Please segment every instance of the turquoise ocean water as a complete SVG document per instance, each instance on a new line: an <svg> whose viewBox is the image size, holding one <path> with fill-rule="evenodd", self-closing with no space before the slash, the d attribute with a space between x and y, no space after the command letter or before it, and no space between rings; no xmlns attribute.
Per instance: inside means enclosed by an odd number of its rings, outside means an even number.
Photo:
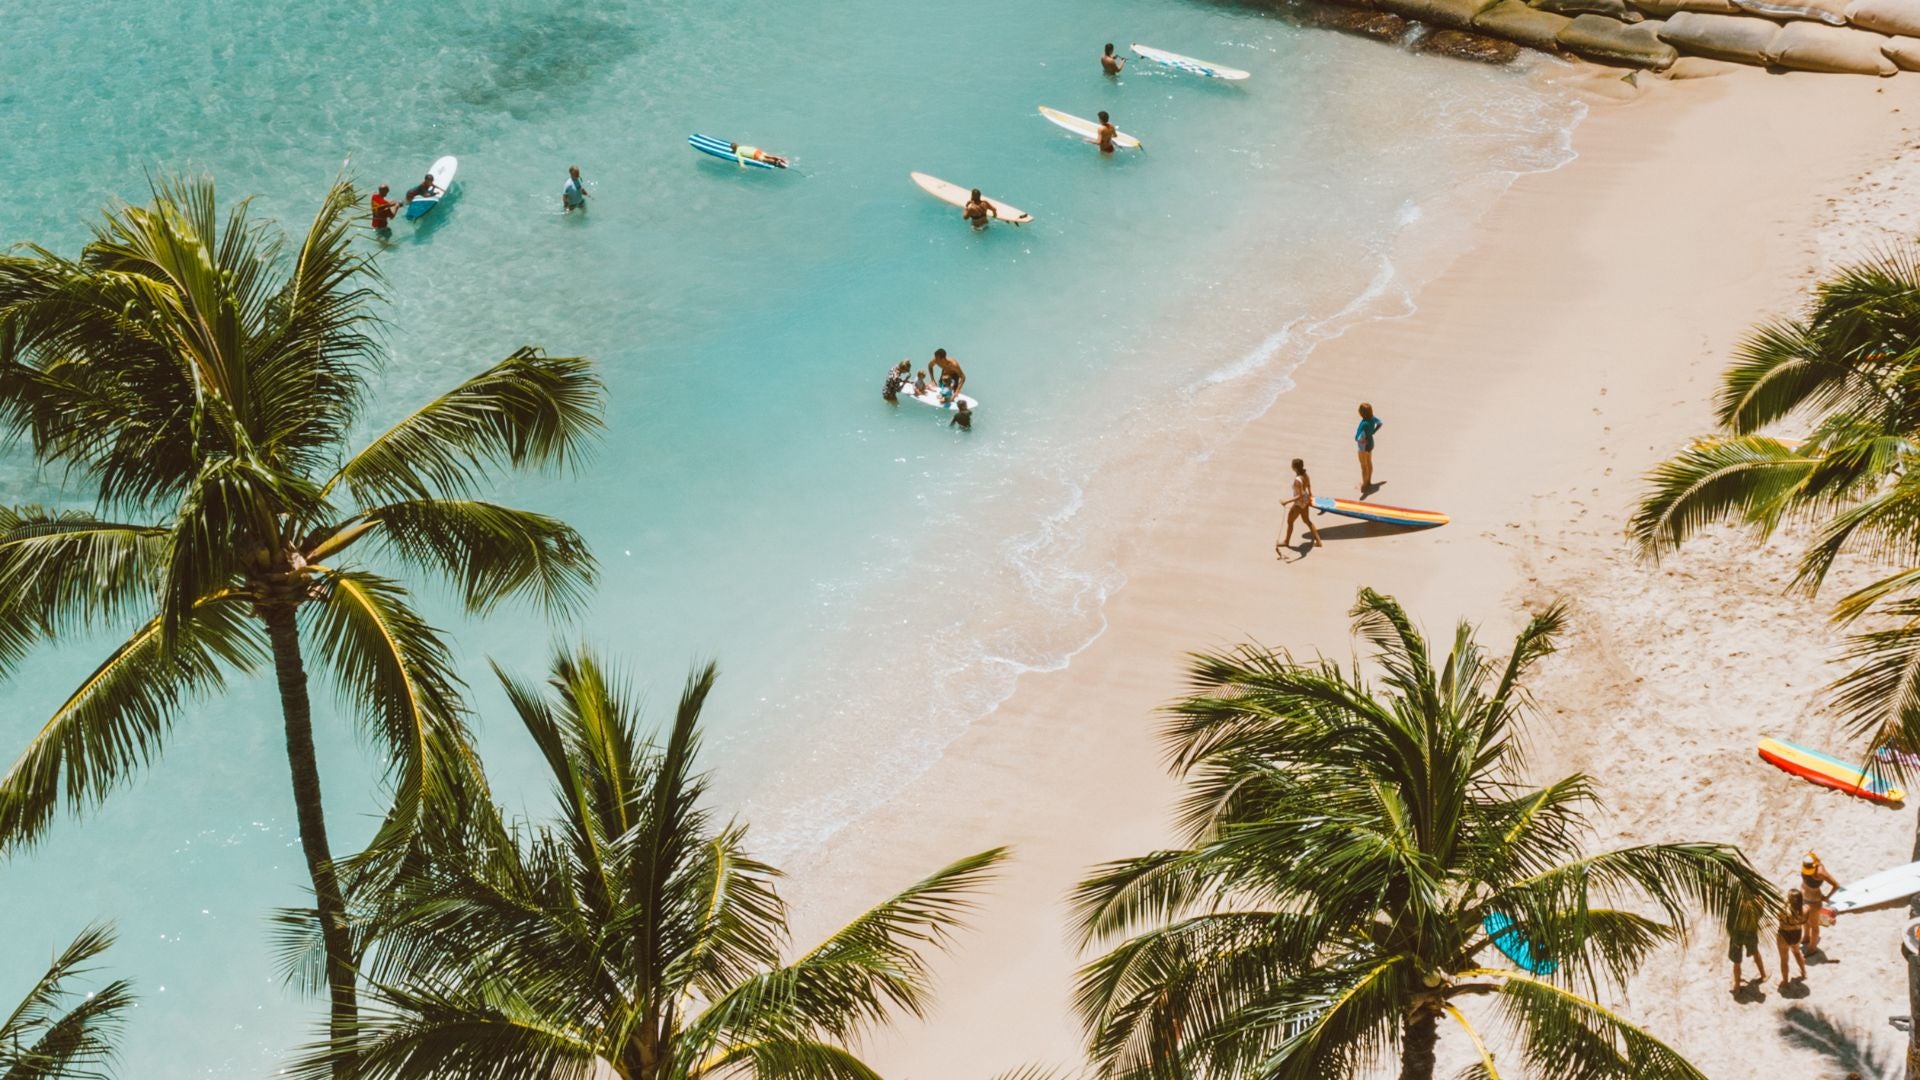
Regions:
<svg viewBox="0 0 1920 1080"><path fill-rule="evenodd" d="M532 672L552 640L588 639L623 659L664 711L689 662L712 655L724 668L709 727L723 799L750 812L772 853L800 851L909 779L1029 670L1058 666L1101 630L1101 605L1126 575L1109 526L1151 504L1168 462L1193 458L1270 402L1312 344L1356 319L1405 313L1415 276L1516 173L1559 165L1579 109L1526 71L1478 68L1290 25L1243 8L1172 0L985 0L958 8L873 0L798 3L463 0L421 4L93 2L0 7L7 54L0 82L0 239L74 251L99 205L144 198L147 171L201 170L297 229L343 161L362 184L410 185L439 154L461 157L457 194L423 228L401 223L383 254L391 352L373 420L386 420L524 342L599 358L612 393L608 439L580 477L509 484L501 498L562 513L586 531L605 566L600 597L577 626L553 630L517 613L475 624L437 604L475 685L486 758L502 796L537 813L545 806L533 753L484 677L484 658ZM129 1076L264 1077L318 1013L276 979L263 913L303 898L276 704L264 682L190 711L165 756L106 806L0 868L0 1003L88 920L117 919L123 935L110 967L135 979L143 1002L128 1036ZM972 435L951 431L932 409L878 400L883 369L938 346L962 359L981 409ZM0 755L8 760L109 641L46 653L4 685ZM327 716L321 748L336 847L364 838L379 807L366 748ZM1139 41L1252 70L1238 86L1132 65L1121 80L1102 79L1094 59L1104 41ZM1038 219L976 235L906 179L915 168L987 190ZM1107 108L1149 151L1105 160L1034 113L1040 103L1088 116ZM693 130L790 154L790 172L743 171L692 152ZM0 498L49 501L73 496L13 455L0 462ZM580 164L594 197L587 215L557 213L566 165ZM1122 469L1138 483L1089 485Z"/></svg>

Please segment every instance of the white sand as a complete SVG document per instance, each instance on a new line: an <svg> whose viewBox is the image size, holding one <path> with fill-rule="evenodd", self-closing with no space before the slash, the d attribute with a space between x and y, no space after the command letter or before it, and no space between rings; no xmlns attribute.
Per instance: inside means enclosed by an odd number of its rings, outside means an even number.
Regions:
<svg viewBox="0 0 1920 1080"><path fill-rule="evenodd" d="M1565 649L1538 678L1537 777L1593 772L1610 807L1595 844L1681 839L1733 841L1784 885L1806 847L1818 848L1843 881L1907 860L1915 810L1887 810L1798 782L1756 760L1754 741L1769 733L1840 751L1846 742L1814 705L1836 639L1818 604L1782 594L1793 550L1711 536L1657 569L1637 562L1621 537L1624 516L1648 467L1710 425L1708 397L1731 346L1759 318L1793 309L1815 266L1859 251L1920 216L1920 159L1899 156L1920 117L1920 80L1745 73L1602 96L1576 135L1577 163L1519 181L1483 224L1478 244L1419 294L1416 316L1367 324L1322 347L1295 376L1300 386L1152 506L1126 547L1129 584L1110 604L1111 629L1062 672L1028 677L1011 700L954 744L932 771L795 872L801 938L943 861L993 843L1014 843L1019 857L954 958L941 964L942 1000L928 1023L904 1022L868 1045L886 1075L981 1078L1026 1062L1071 1066L1081 1061L1063 897L1088 865L1162 843L1176 789L1159 764L1154 709L1180 693L1183 652L1253 641L1347 658L1347 609L1361 584L1401 597L1435 634L1465 615L1496 648L1519 626L1523 608L1566 596L1578 620ZM1722 940L1708 938L1662 958L1637 979L1623 1007L1714 1076L1840 1077L1845 1070L1780 1035L1788 1006L1815 1007L1892 1047L1886 1016L1906 1011L1896 912L1847 917L1828 934L1830 962L1814 966L1805 999L1732 1000ZM1328 545L1297 561L1276 562L1272 549L1287 458L1306 457L1321 494L1351 494L1358 480L1349 441L1355 402L1371 399L1383 418L1375 500L1450 511L1455 523L1435 531L1385 536L1323 517Z"/></svg>

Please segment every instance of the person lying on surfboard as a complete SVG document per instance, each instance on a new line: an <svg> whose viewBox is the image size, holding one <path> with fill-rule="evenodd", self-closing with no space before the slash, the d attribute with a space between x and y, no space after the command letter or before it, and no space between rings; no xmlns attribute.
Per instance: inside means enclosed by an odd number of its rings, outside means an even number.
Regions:
<svg viewBox="0 0 1920 1080"><path fill-rule="evenodd" d="M969 200L963 208L963 217L970 222L975 230L982 230L987 227L989 218L997 219L999 215L997 209L982 196L980 189L972 189Z"/></svg>
<svg viewBox="0 0 1920 1080"><path fill-rule="evenodd" d="M405 201L408 205L417 198L431 197L440 193L435 185L433 175L427 174L421 184L408 190L405 195Z"/></svg>
<svg viewBox="0 0 1920 1080"><path fill-rule="evenodd" d="M1111 43L1106 43L1100 61L1104 74L1111 76L1116 76L1121 73L1124 66L1125 60L1115 54L1115 46Z"/></svg>
<svg viewBox="0 0 1920 1080"><path fill-rule="evenodd" d="M944 385L951 380L956 395L963 389L966 377L960 365L948 355L944 348L938 348L935 352L928 370L939 384Z"/></svg>
<svg viewBox="0 0 1920 1080"><path fill-rule="evenodd" d="M745 146L735 143L729 143L730 147L737 156L744 158L764 162L782 168L787 167L788 163L787 159L752 146Z"/></svg>
<svg viewBox="0 0 1920 1080"><path fill-rule="evenodd" d="M1102 111L1097 114L1099 123L1096 133L1096 141L1100 151L1106 154L1115 153L1115 139L1118 133L1116 125L1112 123L1106 111Z"/></svg>

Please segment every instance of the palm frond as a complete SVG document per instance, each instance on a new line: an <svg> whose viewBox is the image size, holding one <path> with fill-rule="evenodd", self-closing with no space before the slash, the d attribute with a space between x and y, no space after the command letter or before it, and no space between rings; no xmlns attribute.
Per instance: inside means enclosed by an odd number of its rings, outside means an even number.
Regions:
<svg viewBox="0 0 1920 1080"><path fill-rule="evenodd" d="M0 508L0 673L18 663L35 643L79 629L88 629L129 614L136 605L152 605L152 577L167 563L167 529L103 521L87 513L25 506Z"/></svg>
<svg viewBox="0 0 1920 1080"><path fill-rule="evenodd" d="M91 964L114 942L114 932L104 924L87 927L56 958L15 1009L0 1022L0 1075L10 1080L106 1080L115 1052L115 1040L133 1001L129 982L116 980L85 994L69 985L71 980L82 978L92 971Z"/></svg>
<svg viewBox="0 0 1920 1080"><path fill-rule="evenodd" d="M550 615L561 616L578 611L588 600L597 565L576 530L553 517L476 500L422 499L384 505L349 518L309 546L311 559L326 560L348 544L365 537L412 566L455 582L470 613L485 614L507 599L524 595Z"/></svg>
<svg viewBox="0 0 1920 1080"><path fill-rule="evenodd" d="M1795 506L1794 497L1819 466L1819 459L1775 439L1746 436L1694 445L1657 466L1647 477L1648 492L1629 518L1628 533L1645 554L1656 558L1677 549L1678 545L1708 526L1732 521L1750 526L1764 536L1770 533Z"/></svg>
<svg viewBox="0 0 1920 1080"><path fill-rule="evenodd" d="M1530 1073L1570 1080L1704 1080L1704 1075L1666 1044L1601 1005L1550 982L1521 973L1469 971L1466 976L1499 976L1499 992L1493 998L1521 1035Z"/></svg>

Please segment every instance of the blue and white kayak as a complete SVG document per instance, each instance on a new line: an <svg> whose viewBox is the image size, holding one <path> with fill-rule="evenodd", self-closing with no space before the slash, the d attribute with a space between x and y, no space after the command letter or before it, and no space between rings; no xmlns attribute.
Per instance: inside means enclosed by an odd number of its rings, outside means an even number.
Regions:
<svg viewBox="0 0 1920 1080"><path fill-rule="evenodd" d="M1142 45L1135 43L1129 47L1139 58L1201 76L1233 81L1244 80L1250 78L1249 72Z"/></svg>
<svg viewBox="0 0 1920 1080"><path fill-rule="evenodd" d="M434 210L451 189L457 169L457 158L449 155L436 160L429 171L434 186L431 194L413 197L407 204L404 215L409 220L417 220Z"/></svg>
<svg viewBox="0 0 1920 1080"><path fill-rule="evenodd" d="M785 169L786 165L742 155L731 142L699 134L691 134L688 139L690 145L697 150L715 157L735 163L743 167L766 169Z"/></svg>

